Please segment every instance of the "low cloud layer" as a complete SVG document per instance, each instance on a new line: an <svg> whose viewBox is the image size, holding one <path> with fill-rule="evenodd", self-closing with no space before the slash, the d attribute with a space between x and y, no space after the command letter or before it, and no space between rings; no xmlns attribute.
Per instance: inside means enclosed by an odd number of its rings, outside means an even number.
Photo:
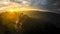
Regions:
<svg viewBox="0 0 60 34"><path fill-rule="evenodd" d="M11 2L15 2L20 4L25 4L26 6L32 6L33 7L39 8L40 10L41 8L46 9L52 12L53 11L54 12L60 13L60 0L5 0L5 1L11 1ZM0 0L1 1L1 0ZM4 0L3 1L4 1Z"/></svg>

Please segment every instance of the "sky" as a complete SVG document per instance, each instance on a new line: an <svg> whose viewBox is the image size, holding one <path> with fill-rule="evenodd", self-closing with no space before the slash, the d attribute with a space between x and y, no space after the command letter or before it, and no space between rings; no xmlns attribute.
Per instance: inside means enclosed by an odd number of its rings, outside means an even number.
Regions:
<svg viewBox="0 0 60 34"><path fill-rule="evenodd" d="M46 8L49 6L53 5L51 4L56 4L52 2L54 2L54 0L0 0L1 1L10 1L18 3L22 4L20 3L25 4L38 7L42 6Z"/></svg>
<svg viewBox="0 0 60 34"><path fill-rule="evenodd" d="M51 12L60 13L60 0L11 0L14 2L25 4L28 6L32 6L40 9L45 9L50 10L47 12Z"/></svg>
<svg viewBox="0 0 60 34"><path fill-rule="evenodd" d="M0 0L1 1L10 1L18 3L28 5L26 6L31 6L39 8L42 8L39 6L42 6L46 8L48 3L47 0ZM52 0L48 1L51 2L51 1Z"/></svg>
<svg viewBox="0 0 60 34"><path fill-rule="evenodd" d="M55 12L60 13L60 7L59 9L60 5L60 0L0 0L1 1L9 1L21 4L28 6L36 7L37 8L42 9L46 9L50 11L51 12Z"/></svg>

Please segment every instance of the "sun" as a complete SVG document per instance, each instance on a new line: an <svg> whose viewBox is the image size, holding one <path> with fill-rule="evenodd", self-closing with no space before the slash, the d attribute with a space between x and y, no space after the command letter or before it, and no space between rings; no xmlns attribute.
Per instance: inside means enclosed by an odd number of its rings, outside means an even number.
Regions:
<svg viewBox="0 0 60 34"><path fill-rule="evenodd" d="M34 8L31 7L23 6L19 7L9 7L3 10L6 12L21 12L28 11Z"/></svg>
<svg viewBox="0 0 60 34"><path fill-rule="evenodd" d="M16 12L20 11L19 8L8 8L4 10L7 12Z"/></svg>

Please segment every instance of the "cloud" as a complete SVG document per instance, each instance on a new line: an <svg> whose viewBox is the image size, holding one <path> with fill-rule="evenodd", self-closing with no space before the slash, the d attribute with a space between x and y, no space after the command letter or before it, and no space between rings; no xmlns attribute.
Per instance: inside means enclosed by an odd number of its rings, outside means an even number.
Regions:
<svg viewBox="0 0 60 34"><path fill-rule="evenodd" d="M40 8L42 7L47 8L50 6L51 6L53 0L12 0L10 1L16 2L22 4L20 3L24 4L35 7Z"/></svg>
<svg viewBox="0 0 60 34"><path fill-rule="evenodd" d="M45 9L46 9L52 12L52 11L57 12L59 13L60 11L60 0L11 0L9 1L15 2L21 4L28 6L32 6L31 7L42 9L40 8Z"/></svg>

